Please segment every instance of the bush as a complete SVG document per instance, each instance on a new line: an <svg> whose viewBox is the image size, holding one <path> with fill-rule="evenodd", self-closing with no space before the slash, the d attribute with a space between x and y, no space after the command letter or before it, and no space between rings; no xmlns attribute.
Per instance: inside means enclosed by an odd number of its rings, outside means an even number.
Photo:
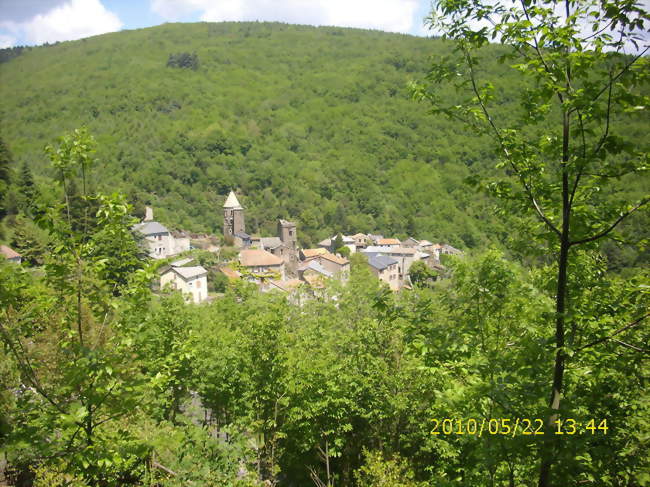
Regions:
<svg viewBox="0 0 650 487"><path fill-rule="evenodd" d="M195 53L181 52L183 53L170 54L167 63L167 67L172 67L188 69L197 70L199 66L199 62L198 57Z"/></svg>

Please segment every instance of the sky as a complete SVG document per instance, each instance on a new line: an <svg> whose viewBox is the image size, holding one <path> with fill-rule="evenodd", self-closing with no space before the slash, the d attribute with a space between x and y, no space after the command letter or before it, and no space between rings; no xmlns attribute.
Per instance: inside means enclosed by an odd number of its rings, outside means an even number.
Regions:
<svg viewBox="0 0 650 487"><path fill-rule="evenodd" d="M36 45L58 41L73 40L114 31L147 27L167 22L224 21L279 21L288 23L366 28L417 35L426 35L427 31L422 22L430 9L431 0L0 0L0 49L17 45Z"/></svg>
<svg viewBox="0 0 650 487"><path fill-rule="evenodd" d="M158 25L165 22L230 21L280 21L286 23L366 28L424 36L429 33L423 21L431 9L431 0L0 0L0 49L17 45L35 45L82 38L125 29L134 29ZM646 9L650 9L650 0L637 0ZM642 36L648 40L648 32Z"/></svg>

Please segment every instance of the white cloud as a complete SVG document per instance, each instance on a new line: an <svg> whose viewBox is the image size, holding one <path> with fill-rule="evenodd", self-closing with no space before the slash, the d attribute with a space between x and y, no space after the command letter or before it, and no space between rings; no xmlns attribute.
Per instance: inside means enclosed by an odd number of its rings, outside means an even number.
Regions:
<svg viewBox="0 0 650 487"><path fill-rule="evenodd" d="M23 22L8 21L0 22L0 27L24 39L27 44L39 44L58 41L73 40L118 30L122 27L122 23L118 17L103 6L100 0L69 0L63 4Z"/></svg>
<svg viewBox="0 0 650 487"><path fill-rule="evenodd" d="M16 39L13 37L6 35L0 34L0 49L11 47L16 45Z"/></svg>
<svg viewBox="0 0 650 487"><path fill-rule="evenodd" d="M242 21L246 20L277 21L317 25L330 25L378 29L397 32L409 32L420 25L421 19L416 17L420 0L218 0L151 0L151 9L167 20L180 20L191 13L200 12L200 19L206 21Z"/></svg>

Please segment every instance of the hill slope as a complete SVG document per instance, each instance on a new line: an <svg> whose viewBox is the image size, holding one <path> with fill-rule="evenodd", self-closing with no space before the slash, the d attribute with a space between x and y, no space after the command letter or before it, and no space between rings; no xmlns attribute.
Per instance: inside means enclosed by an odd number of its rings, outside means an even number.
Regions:
<svg viewBox="0 0 650 487"><path fill-rule="evenodd" d="M96 178L100 186L124 190L137 204L154 204L157 218L177 228L220 231L222 202L230 187L238 190L247 209L247 230L273 232L277 216L297 220L303 244L309 245L334 232L374 231L403 236L409 234L471 248L492 240L497 223L489 213L487 202L461 184L466 175L493 166L491 144L467 133L462 126L426 114L426 107L409 100L405 82L425 75L430 56L449 49L441 40L353 29L294 26L272 23L193 24L167 24L152 28L110 34L33 49L0 66L0 111L4 138L17 160L27 162L42 179L50 173L42 147L65 131L85 124L98 140L100 165ZM199 64L197 70L166 66L171 54L195 53ZM495 63L487 69L507 87L506 69Z"/></svg>

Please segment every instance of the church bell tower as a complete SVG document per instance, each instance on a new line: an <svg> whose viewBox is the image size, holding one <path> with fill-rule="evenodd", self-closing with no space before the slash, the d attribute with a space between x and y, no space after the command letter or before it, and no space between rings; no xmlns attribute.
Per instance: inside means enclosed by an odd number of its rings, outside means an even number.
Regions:
<svg viewBox="0 0 650 487"><path fill-rule="evenodd" d="M239 202L233 190L229 194L223 206L224 214L224 225L223 230L224 238L233 236L238 233L245 233L244 213L244 209Z"/></svg>

